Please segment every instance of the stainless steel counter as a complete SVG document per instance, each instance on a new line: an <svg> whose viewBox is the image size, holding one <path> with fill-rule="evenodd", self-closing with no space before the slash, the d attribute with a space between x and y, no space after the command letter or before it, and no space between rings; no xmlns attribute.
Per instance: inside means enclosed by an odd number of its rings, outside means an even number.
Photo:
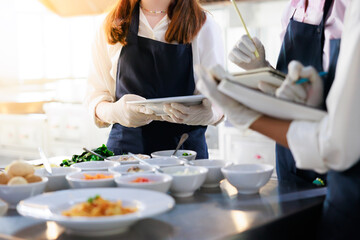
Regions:
<svg viewBox="0 0 360 240"><path fill-rule="evenodd" d="M326 188L315 188L302 184L293 184L272 180L260 190L260 194L254 195L238 195L236 190L224 180L221 184L221 188L211 189L202 189L196 192L192 198L176 199L176 205L174 209L166 213L153 218L140 221L131 227L129 231L121 235L100 238L105 240L109 239L147 239L240 239L300 239L305 237L309 239L315 236L316 224L320 215L322 201L326 192ZM65 230L53 222L45 222L22 217L17 214L15 210L10 210L8 214L0 218L0 240L2 233L25 239L58 239L65 240L86 238L66 234Z"/></svg>

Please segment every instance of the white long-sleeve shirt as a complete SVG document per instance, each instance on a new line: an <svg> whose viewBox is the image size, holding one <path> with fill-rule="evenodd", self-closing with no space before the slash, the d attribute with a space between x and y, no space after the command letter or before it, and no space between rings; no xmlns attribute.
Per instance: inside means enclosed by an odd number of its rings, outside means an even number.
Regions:
<svg viewBox="0 0 360 240"><path fill-rule="evenodd" d="M344 28L335 79L326 101L328 113L320 122L294 121L291 124L287 136L289 146L293 154L298 168L307 169L313 169L322 173L331 169L341 171L348 169L352 166L357 163L360 158L360 52L360 0L353 0L346 11Z"/></svg>
<svg viewBox="0 0 360 240"><path fill-rule="evenodd" d="M91 116L93 116L95 123L98 127L106 127L110 125L96 117L95 110L97 105L103 101L114 102L115 98L116 82L117 66L122 46L120 43L113 45L107 43L103 27L97 32L92 48L92 58L88 80L88 85L87 96L85 101L89 109ZM224 66L225 62L225 52L220 28L215 22L211 15L207 13L206 21L197 35L192 42L193 66L200 64L209 68L218 64ZM165 36L170 20L167 15L153 28L151 27L141 9L140 8L139 27L138 35L144 37L163 42L165 42Z"/></svg>

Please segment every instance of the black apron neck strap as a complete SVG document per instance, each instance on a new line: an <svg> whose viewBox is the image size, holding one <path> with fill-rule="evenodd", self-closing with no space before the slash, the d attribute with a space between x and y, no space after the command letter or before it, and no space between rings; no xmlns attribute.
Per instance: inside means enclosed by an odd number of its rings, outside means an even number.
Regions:
<svg viewBox="0 0 360 240"><path fill-rule="evenodd" d="M321 24L322 31L322 35L321 39L322 43L322 49L324 48L325 42L325 24L328 13L329 14L331 6L333 2L333 0L326 0L324 5L323 12L323 16Z"/></svg>
<svg viewBox="0 0 360 240"><path fill-rule="evenodd" d="M326 0L324 6L323 11L323 15L322 22L325 26L325 23L327 16L329 13L331 6L333 2L333 0Z"/></svg>
<svg viewBox="0 0 360 240"><path fill-rule="evenodd" d="M131 32L137 35L138 35L139 23L140 9L139 11L140 5L140 0L136 2L136 4L132 13L131 21L130 26L130 31L128 32Z"/></svg>

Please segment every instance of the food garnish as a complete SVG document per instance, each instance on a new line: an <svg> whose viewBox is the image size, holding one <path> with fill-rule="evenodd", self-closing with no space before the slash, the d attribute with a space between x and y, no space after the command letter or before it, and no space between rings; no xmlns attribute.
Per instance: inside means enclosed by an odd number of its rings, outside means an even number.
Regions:
<svg viewBox="0 0 360 240"><path fill-rule="evenodd" d="M147 178L140 177L136 178L137 179L130 181L133 183L147 183L152 182Z"/></svg>
<svg viewBox="0 0 360 240"><path fill-rule="evenodd" d="M135 212L139 210L135 207L125 207L122 205L122 201L119 200L115 202L112 202L108 200L103 199L100 195L96 195L90 198L85 202L76 205L68 210L62 212L62 216L75 217L101 217L119 215L123 215Z"/></svg>
<svg viewBox="0 0 360 240"><path fill-rule="evenodd" d="M114 177L111 175L99 174L99 173L95 175L92 175L84 173L85 180L89 180L104 179L109 179Z"/></svg>
<svg viewBox="0 0 360 240"><path fill-rule="evenodd" d="M127 171L128 172L143 172L143 171L140 167L136 166L132 166L134 167L130 167Z"/></svg>
<svg viewBox="0 0 360 240"><path fill-rule="evenodd" d="M80 155L73 155L71 159L67 159L63 160L60 164L61 167L68 167L75 163L85 162L92 161L101 161L105 160L97 156L87 152L84 152ZM102 145L102 146L98 148L93 150L95 152L101 155L102 156L107 157L114 156L114 153L107 148L105 144Z"/></svg>
<svg viewBox="0 0 360 240"><path fill-rule="evenodd" d="M189 153L186 153L186 152L181 155L183 156L191 156L193 154Z"/></svg>
<svg viewBox="0 0 360 240"><path fill-rule="evenodd" d="M94 203L92 202L100 197L100 195L96 195L93 197L88 198L87 202L90 203Z"/></svg>

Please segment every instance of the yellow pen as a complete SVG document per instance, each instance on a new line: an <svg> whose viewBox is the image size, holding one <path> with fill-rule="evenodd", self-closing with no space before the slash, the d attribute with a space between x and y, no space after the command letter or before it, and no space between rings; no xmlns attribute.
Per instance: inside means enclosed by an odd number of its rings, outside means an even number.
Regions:
<svg viewBox="0 0 360 240"><path fill-rule="evenodd" d="M253 43L255 47L255 55L258 59L259 58L259 54L256 48L256 47L255 43L249 33L245 23L241 14L239 10L235 1L236 0L229 0L233 3L234 7L240 18L242 23L247 35Z"/></svg>

